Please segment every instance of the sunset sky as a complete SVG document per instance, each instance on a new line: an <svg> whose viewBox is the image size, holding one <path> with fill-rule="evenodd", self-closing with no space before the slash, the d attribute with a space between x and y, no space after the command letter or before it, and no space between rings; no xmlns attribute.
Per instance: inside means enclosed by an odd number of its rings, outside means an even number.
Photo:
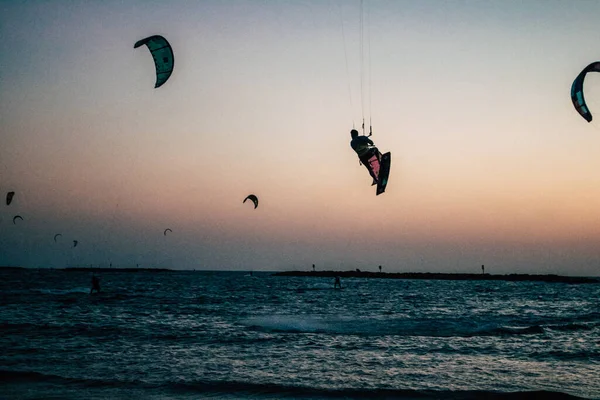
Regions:
<svg viewBox="0 0 600 400"><path fill-rule="evenodd" d="M589 124L575 112L569 94L572 79L589 63L600 59L599 27L600 1L488 1L364 1L363 88L361 92L360 1L139 1L104 1L0 2L0 241L0 264L59 268L67 265L136 266L194 269L282 270L319 268L400 271L480 272L482 263L490 273L555 273L573 275L600 275L600 74L586 78L585 95L595 120ZM362 123L362 107L373 123L373 139L382 152L392 151L392 166L387 191L379 197L349 144L349 129ZM135 41L156 33L167 38L175 51L175 71L162 87L154 90L154 65L147 47L133 49ZM261 200L257 209L241 201L252 192ZM5 206L4 197L9 189L17 192L12 205ZM12 218L19 213L25 219L13 225ZM54 243L55 232L64 235Z"/></svg>

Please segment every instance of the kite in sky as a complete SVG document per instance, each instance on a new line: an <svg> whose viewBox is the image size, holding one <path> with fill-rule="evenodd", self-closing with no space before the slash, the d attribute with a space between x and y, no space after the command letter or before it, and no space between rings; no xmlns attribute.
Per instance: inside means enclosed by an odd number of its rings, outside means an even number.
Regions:
<svg viewBox="0 0 600 400"><path fill-rule="evenodd" d="M252 194L250 194L244 199L243 203L244 203L248 200L251 200L254 204L254 208L256 209L258 205L259 201L256 195Z"/></svg>
<svg viewBox="0 0 600 400"><path fill-rule="evenodd" d="M585 68L581 71L574 81L571 88L571 97L573 104L575 108L581 116L589 122L593 121L592 120L592 115L586 103L583 92L583 86L585 78L588 72L600 72L600 62L598 61L590 64Z"/></svg>
<svg viewBox="0 0 600 400"><path fill-rule="evenodd" d="M15 192L13 191L11 191L7 193L6 198L6 204L7 206L11 204L12 201L15 194Z"/></svg>
<svg viewBox="0 0 600 400"><path fill-rule="evenodd" d="M137 48L143 45L147 46L153 58L156 71L156 78L155 89L161 86L168 80L172 73L174 65L174 57L172 49L168 41L163 37L158 35L154 35L141 40L135 43L134 48Z"/></svg>

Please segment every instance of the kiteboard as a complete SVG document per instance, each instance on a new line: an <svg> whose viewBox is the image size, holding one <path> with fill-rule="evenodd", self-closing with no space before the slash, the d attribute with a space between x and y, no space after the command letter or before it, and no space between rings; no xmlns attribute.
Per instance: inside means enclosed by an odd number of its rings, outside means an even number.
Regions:
<svg viewBox="0 0 600 400"><path fill-rule="evenodd" d="M378 178L376 195L378 195L385 192L388 181L389 174L390 170L391 160L391 152L387 152L381 156L381 160L379 174Z"/></svg>

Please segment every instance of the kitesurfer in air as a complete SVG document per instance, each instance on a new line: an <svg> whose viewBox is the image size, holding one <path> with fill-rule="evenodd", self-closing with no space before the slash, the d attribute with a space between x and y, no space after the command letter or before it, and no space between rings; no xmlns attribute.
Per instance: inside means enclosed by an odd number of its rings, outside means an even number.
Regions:
<svg viewBox="0 0 600 400"><path fill-rule="evenodd" d="M366 167L373 180L372 186L373 185L377 184L377 177L371 167L369 160L375 155L380 162L380 153L378 149L374 145L373 141L369 139L369 136L359 135L359 133L356 129L352 129L350 133L352 138L350 144L352 148L357 154L361 163Z"/></svg>

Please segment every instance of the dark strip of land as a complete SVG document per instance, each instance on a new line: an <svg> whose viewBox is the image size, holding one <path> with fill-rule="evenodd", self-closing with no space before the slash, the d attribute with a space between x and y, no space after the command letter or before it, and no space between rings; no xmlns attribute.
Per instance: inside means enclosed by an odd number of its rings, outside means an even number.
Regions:
<svg viewBox="0 0 600 400"><path fill-rule="evenodd" d="M92 268L86 267L68 267L63 270L68 272L73 271L77 271L82 272L80 271L91 272L163 272L172 271L171 269L161 268L139 268L135 267L127 268L117 268L97 267L99 268L93 267Z"/></svg>
<svg viewBox="0 0 600 400"><path fill-rule="evenodd" d="M326 277L330 278L338 276L344 278L348 278L352 277L359 278L405 279L445 280L485 280L508 281L531 281L578 284L583 283L600 283L600 279L584 277L574 277L554 275L541 275L519 274L498 275L484 274L448 273L397 273L350 271L287 271L273 274L277 276L314 277Z"/></svg>
<svg viewBox="0 0 600 400"><path fill-rule="evenodd" d="M135 267L123 268L97 267L69 267L65 268L52 268L52 270L56 270L70 272L169 272L174 270L163 268L139 268ZM6 266L0 266L0 269L16 270L25 269L33 269L31 268L22 267ZM50 270L50 268L41 268L44 270Z"/></svg>

